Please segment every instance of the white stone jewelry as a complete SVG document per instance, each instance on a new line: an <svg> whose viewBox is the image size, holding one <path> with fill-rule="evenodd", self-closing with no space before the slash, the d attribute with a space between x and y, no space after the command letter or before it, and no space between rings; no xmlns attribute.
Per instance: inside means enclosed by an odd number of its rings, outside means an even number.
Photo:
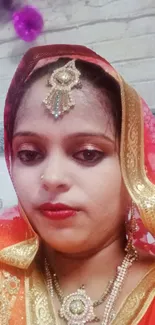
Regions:
<svg viewBox="0 0 155 325"><path fill-rule="evenodd" d="M66 297L63 301L62 307L61 307L59 316L62 318L66 318L64 319L67 320L69 325L78 325L80 321L80 324L84 324L87 322L95 319L95 315L93 310L93 306L91 300L86 294L84 289L78 289L77 292L70 295ZM53 284L51 273L48 266L47 260L45 258L45 268L46 280L48 289L51 296L52 299L54 295ZM82 321L85 320L84 322Z"/></svg>
<svg viewBox="0 0 155 325"><path fill-rule="evenodd" d="M71 294L66 297L64 297L63 293L59 285L56 274L55 273L51 275L51 274L47 260L45 258L45 270L47 282L47 286L48 286L51 297L53 297L53 293L55 289L55 291L61 304L61 307L59 312L59 316L67 321L67 324L71 325L80 324L84 324L93 321L98 322L101 320L95 315L94 310L94 308L102 304L106 299L112 288L114 281L114 280L109 281L107 288L98 300L92 301L87 295L84 286L83 286L75 292Z"/></svg>
<svg viewBox="0 0 155 325"><path fill-rule="evenodd" d="M93 304L91 300L86 294L85 290L83 289L78 289L77 292L71 294L64 298L63 303L60 310L60 317L66 320L68 325L83 324L95 320L95 316L94 311Z"/></svg>
<svg viewBox="0 0 155 325"><path fill-rule="evenodd" d="M129 268L137 258L137 254L133 255L130 255L128 252L122 263L122 265L117 268L117 274L115 282L114 282L112 290L106 304L104 312L103 319L101 325L106 325L110 324L110 323L115 316L115 314L113 313L116 302L119 294L122 288L127 272Z"/></svg>
<svg viewBox="0 0 155 325"><path fill-rule="evenodd" d="M75 292L65 297L64 296L56 279L56 275L54 273L54 279L53 279L46 258L45 261L45 268L46 280L48 289L52 299L54 290L55 289L60 302L61 302L61 306L59 316L67 321L67 325L84 325L89 322L94 321L100 321L100 319L95 315L94 310L94 304L90 298L86 293L85 289L83 287ZM115 280L111 282L111 287L109 291L109 297L106 304L102 321L100 325L108 325L111 323L115 316L114 308L119 294L122 288L127 272L129 268L137 258L137 254L133 251L129 251L126 255L121 265L117 269L117 274ZM101 299L97 300L100 301L96 306L100 304ZM106 299L108 295L107 293Z"/></svg>

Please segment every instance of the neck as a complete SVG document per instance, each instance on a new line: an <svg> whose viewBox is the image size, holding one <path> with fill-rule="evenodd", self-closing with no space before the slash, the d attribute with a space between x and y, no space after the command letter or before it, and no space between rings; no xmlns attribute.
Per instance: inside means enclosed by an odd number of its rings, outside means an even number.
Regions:
<svg viewBox="0 0 155 325"><path fill-rule="evenodd" d="M94 291L93 287L95 282L96 291L101 291L100 287L102 282L102 288L107 285L108 281L112 279L116 274L116 270L117 266L121 264L125 254L124 255L125 240L120 237L111 242L110 244L99 249L94 253L83 256L70 256L66 255L56 252L51 251L49 247L45 246L45 253L47 257L49 263L54 271L57 275L59 279L60 284L63 289L67 288L68 293L72 292L78 289L83 283L89 292ZM90 279L94 278L91 284Z"/></svg>

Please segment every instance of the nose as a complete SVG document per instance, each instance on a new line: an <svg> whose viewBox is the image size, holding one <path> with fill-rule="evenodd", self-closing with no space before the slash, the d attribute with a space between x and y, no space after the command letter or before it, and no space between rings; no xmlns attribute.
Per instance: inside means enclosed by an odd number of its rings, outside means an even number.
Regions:
<svg viewBox="0 0 155 325"><path fill-rule="evenodd" d="M51 192L68 191L70 187L70 181L69 176L67 170L67 163L60 154L56 153L58 154L53 155L44 168L41 178L42 187L46 190Z"/></svg>

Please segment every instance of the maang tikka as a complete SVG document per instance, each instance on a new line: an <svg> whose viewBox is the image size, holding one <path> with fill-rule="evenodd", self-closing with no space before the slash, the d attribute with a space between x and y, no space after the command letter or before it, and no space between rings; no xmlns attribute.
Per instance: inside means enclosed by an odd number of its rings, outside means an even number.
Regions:
<svg viewBox="0 0 155 325"><path fill-rule="evenodd" d="M52 87L50 91L43 102L48 110L54 117L56 119L61 116L66 112L70 111L70 109L74 107L75 103L72 97L72 93L71 92L73 88L79 85L79 79L81 74L79 70L76 68L75 64L75 60L71 60L66 64L62 67L55 70L54 71L50 77L48 83L49 86Z"/></svg>

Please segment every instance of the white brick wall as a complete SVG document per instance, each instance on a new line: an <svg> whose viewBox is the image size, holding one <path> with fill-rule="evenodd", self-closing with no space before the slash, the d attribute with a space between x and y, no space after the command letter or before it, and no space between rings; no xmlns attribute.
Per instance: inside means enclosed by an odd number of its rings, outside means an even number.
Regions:
<svg viewBox="0 0 155 325"><path fill-rule="evenodd" d="M36 5L41 11L44 17L45 25L44 31L35 44L26 44L17 38L10 23L5 24L1 22L0 27L0 120L3 115L4 100L9 83L13 74L22 55L30 46L38 44L61 43L85 44L93 49L110 61L130 83L134 85L150 106L152 110L155 110L155 0L54 0L32 0L26 2ZM13 191L8 192L10 187L7 180L7 193L3 193L4 205L7 205L14 200ZM1 174L5 175L4 168L0 161L0 166ZM0 198L2 193L3 184L0 187ZM12 198L12 201L7 199L8 195Z"/></svg>

